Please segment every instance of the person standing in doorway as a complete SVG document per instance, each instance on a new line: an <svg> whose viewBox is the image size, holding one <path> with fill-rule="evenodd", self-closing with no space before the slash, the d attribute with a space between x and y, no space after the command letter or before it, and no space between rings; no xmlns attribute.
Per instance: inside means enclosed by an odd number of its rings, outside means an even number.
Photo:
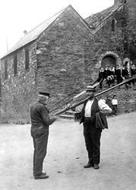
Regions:
<svg viewBox="0 0 136 190"><path fill-rule="evenodd" d="M122 74L122 70L120 66L117 66L115 70L115 74L117 82L117 84L121 83L123 80Z"/></svg>
<svg viewBox="0 0 136 190"><path fill-rule="evenodd" d="M56 117L50 118L49 116L49 112L47 108L47 103L50 96L50 94L46 92L39 92L38 99L38 101L32 105L31 105L30 109L31 127L31 135L33 139L34 148L33 163L33 175L35 179L45 179L49 177L42 171L44 158L45 158L47 150L48 137L49 133L49 127L56 119Z"/></svg>
<svg viewBox="0 0 136 190"><path fill-rule="evenodd" d="M122 71L122 76L124 80L128 79L129 78L129 74L128 69L126 66L123 66ZM128 88L130 84L131 83L126 83L125 86L127 90Z"/></svg>
<svg viewBox="0 0 136 190"><path fill-rule="evenodd" d="M101 90L103 88L104 74L104 68L102 67L101 66L98 77L97 82L101 83L99 85Z"/></svg>

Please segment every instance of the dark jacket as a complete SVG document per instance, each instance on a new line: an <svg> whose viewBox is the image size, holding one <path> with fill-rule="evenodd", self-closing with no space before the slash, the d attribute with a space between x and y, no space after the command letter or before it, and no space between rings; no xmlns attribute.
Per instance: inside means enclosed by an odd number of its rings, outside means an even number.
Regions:
<svg viewBox="0 0 136 190"><path fill-rule="evenodd" d="M99 82L104 79L104 71L99 71L99 75L97 81Z"/></svg>
<svg viewBox="0 0 136 190"><path fill-rule="evenodd" d="M102 112L97 112L96 115L96 128L103 129L108 128L108 125L107 120L105 114L101 113Z"/></svg>
<svg viewBox="0 0 136 190"><path fill-rule="evenodd" d="M129 73L127 69L125 68L123 69L122 70L122 75L126 80L129 76Z"/></svg>
<svg viewBox="0 0 136 190"><path fill-rule="evenodd" d="M103 128L108 128L108 124L107 122L106 115L100 112L99 105L98 107L98 102L97 98L94 98L94 99L91 109L91 121L92 119L95 120L95 124L96 128L105 129ZM88 100L86 101L85 102L83 108L81 112L81 116L80 123L83 123L85 120L85 107Z"/></svg>
<svg viewBox="0 0 136 190"><path fill-rule="evenodd" d="M30 107L30 111L31 125L31 135L35 137L41 136L41 135L46 133L48 134L49 125L51 125L54 121L54 119L50 119L49 114L49 112L45 105L39 102L38 102L34 104Z"/></svg>
<svg viewBox="0 0 136 190"><path fill-rule="evenodd" d="M136 69L131 68L131 76L134 76L136 73Z"/></svg>
<svg viewBox="0 0 136 190"><path fill-rule="evenodd" d="M122 79L122 73L121 69L117 69L116 68L115 73L117 79Z"/></svg>

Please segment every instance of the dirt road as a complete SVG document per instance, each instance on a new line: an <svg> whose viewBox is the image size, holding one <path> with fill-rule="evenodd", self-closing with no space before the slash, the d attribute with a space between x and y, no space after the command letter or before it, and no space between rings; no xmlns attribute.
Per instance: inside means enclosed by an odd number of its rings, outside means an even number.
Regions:
<svg viewBox="0 0 136 190"><path fill-rule="evenodd" d="M87 163L87 153L86 153L84 141L82 133L82 125L80 125L71 120L59 120L51 126L48 147L48 153L44 162L44 167L50 178L45 180L34 180L32 174L32 161L33 149L32 140L30 136L30 125L1 125L0 128L0 190L72 190L123 190L132 190L136 189L136 112L133 113L125 114L124 115L108 118L109 126L109 130L103 130L101 142L101 162L99 171L92 168L84 169L83 165Z"/></svg>

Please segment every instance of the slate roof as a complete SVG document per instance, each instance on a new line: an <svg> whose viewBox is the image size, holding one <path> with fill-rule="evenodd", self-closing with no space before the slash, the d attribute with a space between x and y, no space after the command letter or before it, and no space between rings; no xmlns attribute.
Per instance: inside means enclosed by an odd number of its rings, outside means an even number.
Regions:
<svg viewBox="0 0 136 190"><path fill-rule="evenodd" d="M3 58L8 55L12 53L20 48L21 48L31 42L37 39L41 33L47 29L55 20L59 18L59 17L63 12L69 8L74 11L74 13L78 15L80 19L80 21L85 25L86 29L87 27L90 31L91 23L89 27L88 23L77 13L77 11L70 5L68 6L64 9L59 12L50 18L46 20L34 28L26 34L24 34L24 36L12 47L14 48L11 48Z"/></svg>
<svg viewBox="0 0 136 190"><path fill-rule="evenodd" d="M97 28L101 25L102 25L103 21L104 23L106 19L107 20L110 16L114 15L112 14L114 13L122 8L122 4L116 4L98 13L92 15L86 18L85 20L88 24L92 26L93 24L94 29L93 27L92 33L96 32L94 31L96 30L97 32Z"/></svg>
<svg viewBox="0 0 136 190"><path fill-rule="evenodd" d="M120 4L115 4L115 5L108 8L98 13L92 15L84 19L78 14L74 8L70 5L56 14L50 18L46 20L34 28L22 37L7 53L3 58L22 47L33 41L37 39L39 35L49 27L64 11L65 10L70 7L71 8L72 8L75 13L80 17L80 19L89 30L92 35L96 32L104 25L105 21L106 20L116 11L120 9L122 5Z"/></svg>
<svg viewBox="0 0 136 190"><path fill-rule="evenodd" d="M50 24L58 18L58 16L65 10L62 10L50 18L46 20L31 30L32 31L27 32L27 34L23 34L25 35L12 47L4 57L9 54L24 46L29 43L37 39L40 34L46 29L47 29Z"/></svg>

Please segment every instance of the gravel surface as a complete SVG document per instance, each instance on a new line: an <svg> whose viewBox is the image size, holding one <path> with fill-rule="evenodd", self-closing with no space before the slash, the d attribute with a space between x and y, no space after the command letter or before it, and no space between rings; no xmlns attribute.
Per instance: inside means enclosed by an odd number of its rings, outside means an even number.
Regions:
<svg viewBox="0 0 136 190"><path fill-rule="evenodd" d="M44 162L44 168L49 176L49 179L39 180L34 180L32 174L32 164L33 148L32 139L30 135L30 125L0 125L0 190L72 190L110 190L132 190L136 189L136 112L125 114L118 116L108 118L109 128L108 130L104 130L102 134L101 145L101 162L99 171L92 168L84 169L83 165L87 163L87 153L85 149L85 145L82 132L82 126L72 120L63 120L61 119L54 123L50 128L50 132L48 146L48 152Z"/></svg>

